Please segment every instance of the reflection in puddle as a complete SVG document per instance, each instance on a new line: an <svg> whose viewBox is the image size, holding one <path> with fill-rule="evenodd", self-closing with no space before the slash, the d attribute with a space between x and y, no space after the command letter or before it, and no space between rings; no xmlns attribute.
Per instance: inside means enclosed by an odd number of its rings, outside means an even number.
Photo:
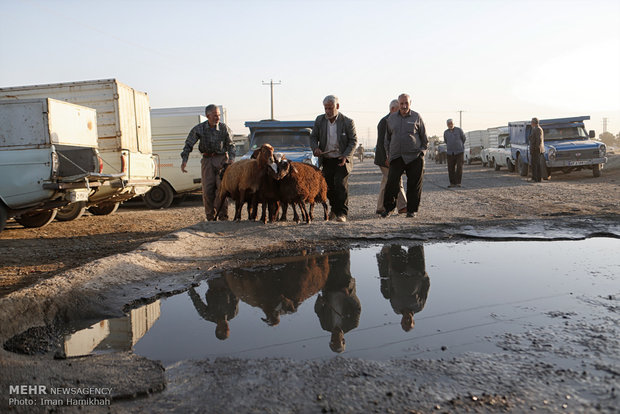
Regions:
<svg viewBox="0 0 620 414"><path fill-rule="evenodd" d="M65 336L60 355L66 357L72 357L111 351L129 351L142 338L153 325L160 315L160 301L158 300L152 303L130 311L128 315L124 317L101 321L87 328L69 335Z"/></svg>
<svg viewBox="0 0 620 414"><path fill-rule="evenodd" d="M618 294L620 240L599 238L582 241L552 242L482 242L371 246L339 252L275 259L268 265L225 272L185 292L132 311L128 317L96 324L67 338L63 352L68 356L111 349L127 350L133 348L135 353L169 364L179 360L225 357L257 358L278 357L301 359L328 358L336 354L368 359L452 357L465 352L501 352L497 338L508 333L517 334L554 324L566 329L567 317L586 324L590 318L600 317L601 308L589 300ZM553 317L559 313L565 319Z"/></svg>

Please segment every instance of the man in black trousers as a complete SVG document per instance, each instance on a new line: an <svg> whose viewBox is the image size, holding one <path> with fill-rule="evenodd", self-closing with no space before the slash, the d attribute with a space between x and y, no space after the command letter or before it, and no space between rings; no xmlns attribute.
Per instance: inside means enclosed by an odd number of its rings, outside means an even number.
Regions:
<svg viewBox="0 0 620 414"><path fill-rule="evenodd" d="M387 125L387 130L384 142L389 169L384 201L384 212L380 215L386 218L395 207L399 184L403 172L407 173L407 217L415 217L418 211L421 197L424 169L424 153L428 147L428 141L423 121L418 113L410 109L411 99L409 95L403 93L398 97L399 111L391 114L388 118Z"/></svg>

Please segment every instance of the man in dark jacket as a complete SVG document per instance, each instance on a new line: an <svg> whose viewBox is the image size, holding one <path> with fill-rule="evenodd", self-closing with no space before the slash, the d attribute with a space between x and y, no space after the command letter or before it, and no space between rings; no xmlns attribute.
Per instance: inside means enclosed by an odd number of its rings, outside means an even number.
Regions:
<svg viewBox="0 0 620 414"><path fill-rule="evenodd" d="M382 214L384 211L384 200L385 188L387 183L388 173L389 169L387 165L386 150L385 152L384 142L387 126L387 120L391 113L397 112L399 109L399 104L397 99L395 99L390 102L389 113L380 120L377 129L378 134L377 139L374 162L380 169L382 173L382 179L380 187L380 191L378 196L376 214ZM397 208L399 213L406 213L407 200L404 191L402 177L400 178L400 186L397 198Z"/></svg>
<svg viewBox="0 0 620 414"><path fill-rule="evenodd" d="M461 128L454 126L452 119L448 119L447 122L448 129L444 130L444 139L447 149L447 161L449 180L449 187L461 187L462 174L464 158L464 145L466 138Z"/></svg>
<svg viewBox="0 0 620 414"><path fill-rule="evenodd" d="M206 303L203 302L198 294L193 287L189 289L188 293L197 312L204 319L215 323L216 327L215 334L218 339L223 340L227 339L230 333L229 320L233 319L238 313L238 304L239 300L230 289L224 277L218 277L208 281L208 289L205 295Z"/></svg>
<svg viewBox="0 0 620 414"><path fill-rule="evenodd" d="M542 155L545 151L544 146L544 133L542 128L540 127L538 118L533 117L531 121L531 132L529 137L530 162L532 174L532 182L541 182L541 163L545 161Z"/></svg>
<svg viewBox="0 0 620 414"><path fill-rule="evenodd" d="M352 170L352 156L357 144L357 139L354 121L338 112L339 108L338 98L333 95L328 95L323 102L325 114L317 116L311 135L311 145L314 155L320 158L323 175L327 183L328 189L327 195L331 208L330 218L340 222L346 222L348 211L348 181L349 175Z"/></svg>

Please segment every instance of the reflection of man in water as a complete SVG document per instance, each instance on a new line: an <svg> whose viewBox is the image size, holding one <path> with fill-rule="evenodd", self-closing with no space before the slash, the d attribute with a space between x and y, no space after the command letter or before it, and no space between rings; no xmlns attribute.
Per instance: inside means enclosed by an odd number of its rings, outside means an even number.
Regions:
<svg viewBox="0 0 620 414"><path fill-rule="evenodd" d="M208 289L205 295L206 305L200 298L200 297L193 287L189 289L188 293L198 314L206 320L216 323L216 327L215 334L218 339L223 340L229 338L230 330L228 321L234 318L238 312L238 304L239 300L229 288L224 277L219 277L208 281Z"/></svg>
<svg viewBox="0 0 620 414"><path fill-rule="evenodd" d="M348 251L344 254L332 254L329 258L329 276L321 294L318 295L315 305L315 311L319 318L322 329L331 332L330 348L335 352L341 353L345 350L344 333L356 328L359 324L361 309L360 301L356 294L355 281L350 272L350 256Z"/></svg>
<svg viewBox="0 0 620 414"><path fill-rule="evenodd" d="M422 244L409 247L407 251L399 245L383 246L381 251L377 256L381 285L381 291L384 297L389 300L394 312L402 315L401 324L403 330L407 332L414 328L414 314L419 312L424 308L430 285L430 281L425 269L424 251Z"/></svg>

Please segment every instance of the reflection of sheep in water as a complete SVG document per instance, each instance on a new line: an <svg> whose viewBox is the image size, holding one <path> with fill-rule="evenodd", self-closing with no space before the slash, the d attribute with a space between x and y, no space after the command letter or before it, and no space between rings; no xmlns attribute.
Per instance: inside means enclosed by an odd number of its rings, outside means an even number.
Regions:
<svg viewBox="0 0 620 414"><path fill-rule="evenodd" d="M277 162L277 171L270 169L265 180L273 179L278 181L278 199L282 204L282 213L281 220L285 222L288 204L292 204L294 215L294 220L299 223L299 217L295 208L296 205L300 207L302 217L308 224L313 218L313 209L315 203L322 203L324 210L324 219L328 220L327 211L327 184L319 169L309 164L297 162L291 162L284 158ZM309 212L306 208L305 203L310 203Z"/></svg>
<svg viewBox="0 0 620 414"><path fill-rule="evenodd" d="M260 308L264 311L266 317L261 319L271 326L279 325L281 314L296 312L300 304L321 290L327 281L329 271L328 256L308 256L308 257L279 260L277 264L286 264L282 269L272 265L261 272L256 269L249 270L239 269L225 275L228 284L235 296L252 306Z"/></svg>
<svg viewBox="0 0 620 414"><path fill-rule="evenodd" d="M266 167L274 162L273 155L273 147L268 144L263 144L259 150L258 155L256 159L250 159L240 160L227 167L223 175L218 198L216 217L217 217L225 199L229 196L235 201L235 213L234 220L240 220L242 206L247 201L251 206L254 198L266 173ZM253 211L249 216L256 215Z"/></svg>

